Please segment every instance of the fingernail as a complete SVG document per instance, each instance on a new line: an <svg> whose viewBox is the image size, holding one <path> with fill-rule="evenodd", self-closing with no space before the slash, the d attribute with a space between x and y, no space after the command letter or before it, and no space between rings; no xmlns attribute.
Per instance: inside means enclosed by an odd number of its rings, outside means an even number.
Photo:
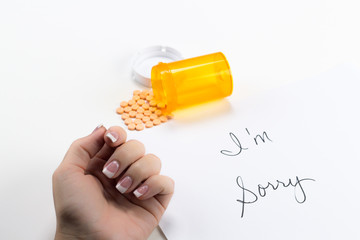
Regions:
<svg viewBox="0 0 360 240"><path fill-rule="evenodd" d="M93 131L92 134L94 132L103 126L103 124L99 124Z"/></svg>
<svg viewBox="0 0 360 240"><path fill-rule="evenodd" d="M116 161L112 161L112 162L104 167L103 171L102 171L104 175L105 175L109 178L112 178L118 170L119 168L119 163Z"/></svg>
<svg viewBox="0 0 360 240"><path fill-rule="evenodd" d="M118 136L117 133L113 132L110 132L106 134L106 138L107 137L114 143L118 140Z"/></svg>
<svg viewBox="0 0 360 240"><path fill-rule="evenodd" d="M143 185L137 189L133 192L136 197L138 198L145 194L148 190L148 185Z"/></svg>
<svg viewBox="0 0 360 240"><path fill-rule="evenodd" d="M131 186L132 182L132 181L131 177L127 176L120 181L118 183L116 186L116 187L120 193L125 193L130 186Z"/></svg>

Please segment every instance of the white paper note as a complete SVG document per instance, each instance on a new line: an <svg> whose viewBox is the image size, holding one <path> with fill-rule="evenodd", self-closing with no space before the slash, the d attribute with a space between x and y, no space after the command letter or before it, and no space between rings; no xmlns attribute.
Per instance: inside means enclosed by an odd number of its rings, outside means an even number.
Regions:
<svg viewBox="0 0 360 240"><path fill-rule="evenodd" d="M243 102L235 102L236 97L210 104L212 111L198 112L191 117L179 116L160 127L135 135L147 145L148 151L153 152L161 158L163 163L163 173L172 177L176 183L175 193L172 201L160 224L165 234L170 240L211 239L360 239L358 228L360 212L359 168L360 119L359 104L360 76L352 67L342 66L314 78L294 84Z"/></svg>

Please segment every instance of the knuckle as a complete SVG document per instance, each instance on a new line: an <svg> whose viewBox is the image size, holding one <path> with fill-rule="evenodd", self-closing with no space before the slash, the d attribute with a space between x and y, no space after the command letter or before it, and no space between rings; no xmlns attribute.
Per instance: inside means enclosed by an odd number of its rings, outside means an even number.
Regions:
<svg viewBox="0 0 360 240"><path fill-rule="evenodd" d="M146 158L160 170L161 168L161 162L160 158L153 154L148 154L147 153Z"/></svg>
<svg viewBox="0 0 360 240"><path fill-rule="evenodd" d="M137 161L136 162L132 164L131 169L132 167L132 172L133 172L135 176L143 176L147 175L147 170L142 166L141 162Z"/></svg>
<svg viewBox="0 0 360 240"><path fill-rule="evenodd" d="M137 140L129 140L128 143L134 147L135 147L142 152L145 152L145 147L143 143Z"/></svg>
<svg viewBox="0 0 360 240"><path fill-rule="evenodd" d="M70 146L71 149L75 149L79 147L81 142L81 139L76 139L78 140L73 141L71 145Z"/></svg>
<svg viewBox="0 0 360 240"><path fill-rule="evenodd" d="M66 178L65 174L66 176L66 171L65 171L61 168L60 167L58 168L53 172L52 176L52 180L54 183L57 182L61 182Z"/></svg>
<svg viewBox="0 0 360 240"><path fill-rule="evenodd" d="M161 159L154 154L150 153L145 156L147 156L152 159L154 159L158 161L161 161L159 160Z"/></svg>

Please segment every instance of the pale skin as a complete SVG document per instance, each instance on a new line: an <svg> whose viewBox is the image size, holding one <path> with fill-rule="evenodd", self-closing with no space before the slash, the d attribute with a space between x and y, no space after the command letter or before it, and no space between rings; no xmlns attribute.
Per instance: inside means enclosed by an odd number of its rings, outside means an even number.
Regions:
<svg viewBox="0 0 360 240"><path fill-rule="evenodd" d="M160 159L152 154L145 154L145 148L141 142L134 140L126 141L126 133L121 127L112 127L108 129L100 125L89 135L73 142L60 165L53 174L53 191L57 223L55 239L110 239L147 239L159 222L169 203L174 191L174 182L171 178L159 174L161 166Z"/></svg>

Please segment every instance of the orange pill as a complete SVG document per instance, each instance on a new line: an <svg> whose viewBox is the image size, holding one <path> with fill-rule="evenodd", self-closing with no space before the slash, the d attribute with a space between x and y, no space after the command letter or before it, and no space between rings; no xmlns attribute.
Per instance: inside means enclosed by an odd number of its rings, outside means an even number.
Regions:
<svg viewBox="0 0 360 240"><path fill-rule="evenodd" d="M124 112L121 116L122 119L124 120L128 118L129 118L129 114L125 113Z"/></svg>
<svg viewBox="0 0 360 240"><path fill-rule="evenodd" d="M149 96L152 96L153 98L154 95L152 91L149 91Z"/></svg>
<svg viewBox="0 0 360 240"><path fill-rule="evenodd" d="M131 106L132 110L136 111L139 107L137 104L135 104Z"/></svg>
<svg viewBox="0 0 360 240"><path fill-rule="evenodd" d="M156 107L150 107L149 110L154 113L157 109Z"/></svg>
<svg viewBox="0 0 360 240"><path fill-rule="evenodd" d="M145 103L141 106L146 110L148 110L150 106L148 105L150 104Z"/></svg>
<svg viewBox="0 0 360 240"><path fill-rule="evenodd" d="M146 102L142 99L139 99L137 102L138 105L141 106Z"/></svg>
<svg viewBox="0 0 360 240"><path fill-rule="evenodd" d="M137 125L133 124L135 123L131 123L128 125L128 129L131 130L135 130L135 129Z"/></svg>
<svg viewBox="0 0 360 240"><path fill-rule="evenodd" d="M160 101L157 105L158 108L164 108L165 106L165 104L161 102Z"/></svg>
<svg viewBox="0 0 360 240"><path fill-rule="evenodd" d="M137 124L136 126L136 130L140 131L144 129L144 125L141 123L142 124Z"/></svg>
<svg viewBox="0 0 360 240"><path fill-rule="evenodd" d="M151 120L153 120L157 118L158 116L156 114L152 114L149 116Z"/></svg>
<svg viewBox="0 0 360 240"><path fill-rule="evenodd" d="M132 99L136 101L137 101L141 98L137 95L134 95Z"/></svg>
<svg viewBox="0 0 360 240"><path fill-rule="evenodd" d="M134 122L136 125L139 124L143 123L141 119L135 119Z"/></svg>
<svg viewBox="0 0 360 240"><path fill-rule="evenodd" d="M142 91L141 94L145 94L143 95L148 96L150 91L145 89L145 90Z"/></svg>
<svg viewBox="0 0 360 240"><path fill-rule="evenodd" d="M140 106L137 110L138 113L144 113L145 110L141 107Z"/></svg>
<svg viewBox="0 0 360 240"><path fill-rule="evenodd" d="M130 118L128 118L124 120L124 123L127 125L131 124L132 123L133 123L132 119Z"/></svg>
<svg viewBox="0 0 360 240"><path fill-rule="evenodd" d="M128 102L126 101L122 101L120 104L121 107L126 108L124 107L128 106Z"/></svg>
<svg viewBox="0 0 360 240"><path fill-rule="evenodd" d="M140 99L145 100L146 100L146 95L142 93L139 94Z"/></svg>
<svg viewBox="0 0 360 240"><path fill-rule="evenodd" d="M156 126L160 124L161 124L161 120L157 118L158 119L155 119L153 120L153 124Z"/></svg>
<svg viewBox="0 0 360 240"><path fill-rule="evenodd" d="M135 104L136 102L136 101L132 99L128 101L128 105L131 106Z"/></svg>
<svg viewBox="0 0 360 240"><path fill-rule="evenodd" d="M157 116L161 116L162 115L162 111L160 110L156 110L155 113Z"/></svg>
<svg viewBox="0 0 360 240"><path fill-rule="evenodd" d="M132 109L132 108L128 106L129 107L125 107L124 110L125 113L129 113Z"/></svg>
<svg viewBox="0 0 360 240"><path fill-rule="evenodd" d="M163 121L163 123L168 121L167 117L165 116L160 116L159 118L162 123Z"/></svg>
<svg viewBox="0 0 360 240"><path fill-rule="evenodd" d="M120 114L124 113L124 108L122 107L118 107L116 110L117 113Z"/></svg>
<svg viewBox="0 0 360 240"><path fill-rule="evenodd" d="M135 118L137 119L141 119L145 116L141 113L137 113L139 114L136 114Z"/></svg>
<svg viewBox="0 0 360 240"><path fill-rule="evenodd" d="M149 95L147 97L146 95L146 100L149 101L151 101L153 98L153 96Z"/></svg>
<svg viewBox="0 0 360 240"><path fill-rule="evenodd" d="M129 117L134 118L136 117L137 112L135 111L130 111L129 113Z"/></svg>
<svg viewBox="0 0 360 240"><path fill-rule="evenodd" d="M151 121L149 121L145 123L145 127L148 128L154 127L153 126L153 122Z"/></svg>
<svg viewBox="0 0 360 240"><path fill-rule="evenodd" d="M150 117L145 116L142 118L142 122L145 123L149 121L150 121Z"/></svg>
<svg viewBox="0 0 360 240"><path fill-rule="evenodd" d="M141 92L141 90L134 90L133 93L134 97L136 95L139 95Z"/></svg>
<svg viewBox="0 0 360 240"><path fill-rule="evenodd" d="M146 116L150 116L151 115L151 111L147 110L145 110L143 114Z"/></svg>
<svg viewBox="0 0 360 240"><path fill-rule="evenodd" d="M151 107L155 107L157 104L155 100L151 100L149 103Z"/></svg>

